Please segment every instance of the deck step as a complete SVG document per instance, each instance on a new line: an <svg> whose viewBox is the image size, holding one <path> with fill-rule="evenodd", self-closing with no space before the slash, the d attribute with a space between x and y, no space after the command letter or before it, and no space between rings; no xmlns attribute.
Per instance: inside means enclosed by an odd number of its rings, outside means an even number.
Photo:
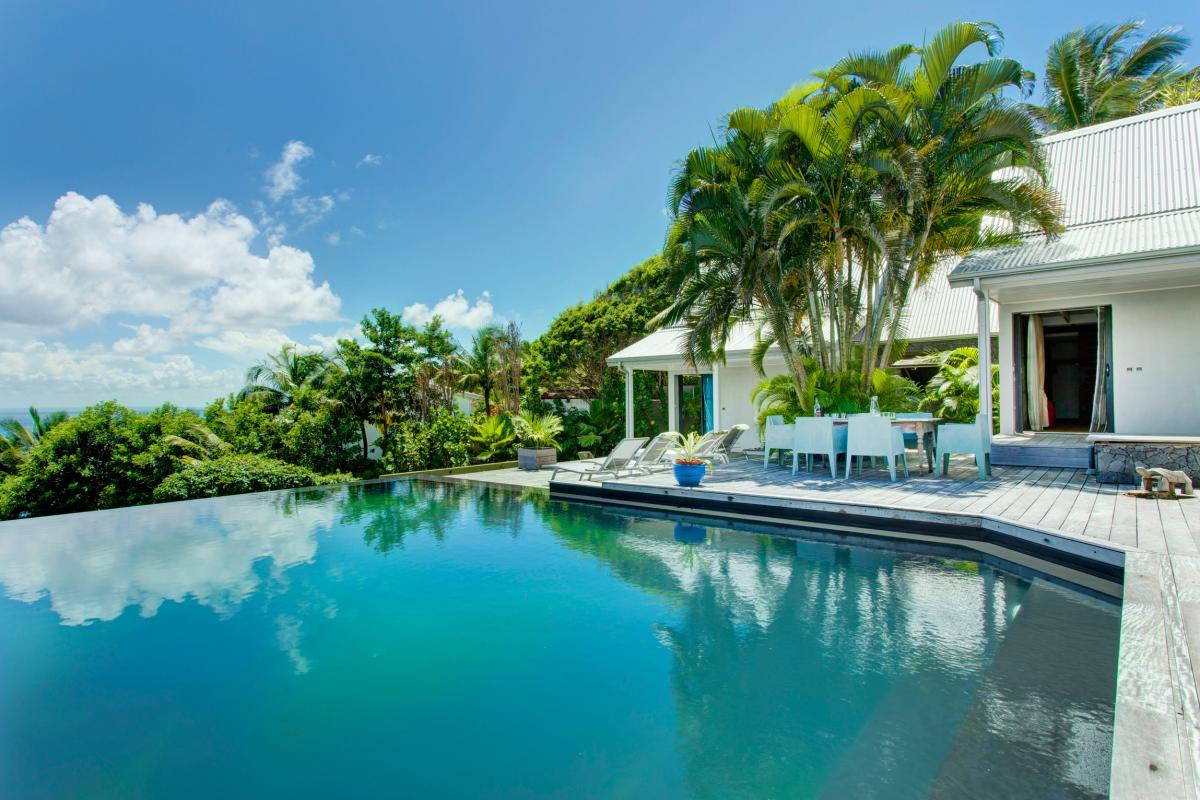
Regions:
<svg viewBox="0 0 1200 800"><path fill-rule="evenodd" d="M1090 467L1091 455L1091 447L1087 444L1056 446L1009 444L993 443L991 460L994 465L1049 467L1086 469Z"/></svg>

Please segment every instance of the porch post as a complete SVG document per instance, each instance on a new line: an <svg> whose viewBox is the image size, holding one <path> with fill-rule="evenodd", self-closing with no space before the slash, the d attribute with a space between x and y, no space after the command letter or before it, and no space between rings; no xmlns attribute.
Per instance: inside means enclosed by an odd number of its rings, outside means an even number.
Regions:
<svg viewBox="0 0 1200 800"><path fill-rule="evenodd" d="M625 366L625 409L626 431L626 438L632 438L634 435L634 391L633 368L629 366Z"/></svg>
<svg viewBox="0 0 1200 800"><path fill-rule="evenodd" d="M987 292L983 289L979 278L975 278L973 288L978 301L978 333L979 407L984 416L987 431L990 437L992 416L991 365L990 302Z"/></svg>
<svg viewBox="0 0 1200 800"><path fill-rule="evenodd" d="M715 362L711 365L712 371L713 393L713 430L722 430L720 415L721 407L720 394L719 365Z"/></svg>
<svg viewBox="0 0 1200 800"><path fill-rule="evenodd" d="M673 431L679 431L678 387L677 374L667 370L666 378L668 397L668 430Z"/></svg>

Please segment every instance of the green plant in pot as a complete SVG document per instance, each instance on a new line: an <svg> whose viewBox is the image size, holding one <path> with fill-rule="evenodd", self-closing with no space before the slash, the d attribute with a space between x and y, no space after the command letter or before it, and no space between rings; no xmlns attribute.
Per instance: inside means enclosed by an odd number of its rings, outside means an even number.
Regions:
<svg viewBox="0 0 1200 800"><path fill-rule="evenodd" d="M699 456L699 447L702 441L702 437L694 431L679 439L673 471L678 485L685 487L695 487L699 485L705 473L707 465L706 461Z"/></svg>
<svg viewBox="0 0 1200 800"><path fill-rule="evenodd" d="M519 469L536 470L543 466L555 464L557 460L558 438L564 431L562 419L555 414L522 414L514 418L514 425L521 445L517 451Z"/></svg>

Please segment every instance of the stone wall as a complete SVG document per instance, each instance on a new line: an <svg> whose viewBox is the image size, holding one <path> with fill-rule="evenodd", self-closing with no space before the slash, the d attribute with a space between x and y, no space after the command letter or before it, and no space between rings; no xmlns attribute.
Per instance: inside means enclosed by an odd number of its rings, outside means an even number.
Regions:
<svg viewBox="0 0 1200 800"><path fill-rule="evenodd" d="M1196 482L1200 483L1200 445L1174 445L1159 443L1116 442L1096 442L1094 446L1095 466L1097 480L1104 483L1130 484L1140 482L1134 467L1138 465L1184 471Z"/></svg>

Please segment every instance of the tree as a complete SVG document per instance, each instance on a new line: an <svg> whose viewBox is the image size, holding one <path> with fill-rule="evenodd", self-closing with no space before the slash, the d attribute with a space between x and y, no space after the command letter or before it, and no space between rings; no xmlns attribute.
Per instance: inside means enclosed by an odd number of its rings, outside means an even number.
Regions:
<svg viewBox="0 0 1200 800"><path fill-rule="evenodd" d="M1018 230L1056 231L1058 206L1046 183L1034 122L1027 109L1004 97L1005 90L1024 92L1031 78L1016 62L996 56L1001 40L994 27L980 23L954 23L939 31L923 49L905 43L886 52L852 55L764 110L740 109L728 115L722 143L689 153L674 178L669 197L673 218L664 248L674 300L657 321L690 326L685 347L692 360L719 361L732 324L741 321L758 325L757 365L772 343L782 352L798 397L805 394L809 359L827 376L853 370L863 392L889 364L908 298L938 260L982 246L1013 241ZM964 51L981 46L989 58L978 63L959 65Z"/></svg>
<svg viewBox="0 0 1200 800"><path fill-rule="evenodd" d="M483 395L485 412L490 415L492 393L497 379L498 361L498 344L499 330L493 327L485 327L473 336L471 347L459 358L459 368L461 372L460 383L463 388L479 391Z"/></svg>
<svg viewBox="0 0 1200 800"><path fill-rule="evenodd" d="M275 353L249 368L246 374L246 385L240 396L261 398L269 406L276 409L285 408L291 405L304 394L321 388L326 378L330 365L329 359L321 352L304 350L294 343L288 343Z"/></svg>
<svg viewBox="0 0 1200 800"><path fill-rule="evenodd" d="M51 412L43 417L34 406L30 406L29 413L33 428L28 428L20 421L12 418L0 420L0 474L15 472L19 465L24 462L29 451L33 449L52 428L68 419L66 412L61 411Z"/></svg>
<svg viewBox="0 0 1200 800"><path fill-rule="evenodd" d="M1098 25L1074 30L1055 41L1047 51L1045 86L1045 105L1032 108L1042 124L1051 131L1065 131L1133 115L1161 107L1186 78L1179 58L1191 42L1174 27L1164 28L1139 39L1143 21L1131 21L1116 25Z"/></svg>
<svg viewBox="0 0 1200 800"><path fill-rule="evenodd" d="M661 257L655 256L634 267L588 301L564 310L551 323L545 333L529 344L523 367L523 388L527 395L540 396L540 390L582 390L597 394L617 371L606 364L607 357L646 335L648 323L670 303L666 266Z"/></svg>
<svg viewBox="0 0 1200 800"><path fill-rule="evenodd" d="M361 438L362 457L365 462L369 456L367 423L379 418L386 411L393 374L393 363L382 353L377 350L363 347L351 340L339 340L334 363L334 376L330 384L332 399L359 424Z"/></svg>

